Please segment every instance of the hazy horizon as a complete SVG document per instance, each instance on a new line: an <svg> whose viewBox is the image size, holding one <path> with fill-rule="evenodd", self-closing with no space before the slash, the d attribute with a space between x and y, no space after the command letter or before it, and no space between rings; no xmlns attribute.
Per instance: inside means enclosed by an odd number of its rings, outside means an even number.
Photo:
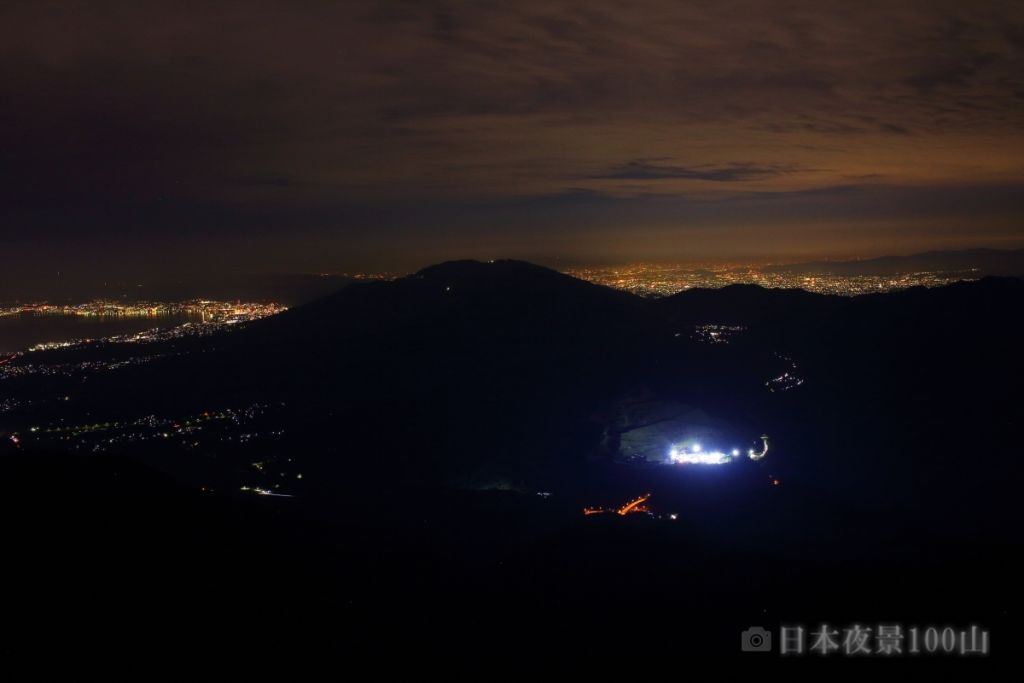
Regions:
<svg viewBox="0 0 1024 683"><path fill-rule="evenodd" d="M842 263L920 256L930 254L957 254L973 252L1013 253L1024 247L965 246L961 248L870 252L862 254L828 253L754 258L655 256L584 258L577 256L542 254L518 254L496 255L488 253L460 253L434 260L409 260L407 266L401 267L394 262L388 267L370 268L341 267L303 270L293 269L245 269L212 272L204 269L197 270L186 267L178 271L154 271L150 275L123 273L111 278L102 273L76 271L34 272L24 277L9 270L0 281L0 301L7 289L17 284L65 281L72 284L87 283L91 286L160 285L187 283L220 283L249 278L302 277L393 277L407 275L440 263L465 260L480 261L508 260L525 261L556 270L574 269L590 267L612 267L644 264L698 267L756 267L798 265L826 262Z"/></svg>

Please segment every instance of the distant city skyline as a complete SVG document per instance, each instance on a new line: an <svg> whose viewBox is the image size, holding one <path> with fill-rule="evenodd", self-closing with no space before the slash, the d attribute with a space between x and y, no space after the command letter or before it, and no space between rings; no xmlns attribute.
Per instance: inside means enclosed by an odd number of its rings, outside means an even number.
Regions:
<svg viewBox="0 0 1024 683"><path fill-rule="evenodd" d="M1024 272L1024 250L975 249L971 250L938 251L860 259L827 259L819 261L732 261L726 260L686 261L578 262L554 259L544 266L581 279L644 296L665 296L692 288L717 288L735 284L751 284L769 288L796 289L847 296L896 290L919 286L932 287L989 276L1021 276ZM79 305L89 313L106 302L137 309L138 314L149 315L152 301L163 300L158 306L187 306L195 300L220 298L235 301L283 302L288 305L302 304L333 293L349 283L365 280L392 280L412 275L415 271L366 271L294 274L252 274L227 278L222 275L193 280L105 281L101 284L84 281L21 282L0 288L0 312L20 312L27 305L38 310L62 310Z"/></svg>

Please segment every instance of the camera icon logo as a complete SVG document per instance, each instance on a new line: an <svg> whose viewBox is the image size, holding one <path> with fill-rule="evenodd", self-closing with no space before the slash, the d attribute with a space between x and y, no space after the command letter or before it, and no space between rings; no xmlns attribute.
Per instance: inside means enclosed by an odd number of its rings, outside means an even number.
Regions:
<svg viewBox="0 0 1024 683"><path fill-rule="evenodd" d="M772 648L772 634L762 627L751 627L741 633L741 648L743 652L770 652Z"/></svg>

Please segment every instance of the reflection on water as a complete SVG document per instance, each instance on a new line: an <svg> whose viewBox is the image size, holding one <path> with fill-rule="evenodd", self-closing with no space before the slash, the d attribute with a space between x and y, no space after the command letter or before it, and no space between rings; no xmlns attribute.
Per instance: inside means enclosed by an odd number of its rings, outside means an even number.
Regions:
<svg viewBox="0 0 1024 683"><path fill-rule="evenodd" d="M185 314L138 317L110 316L40 315L26 314L0 317L0 352L11 352L24 350L38 343L70 341L78 339L106 337L134 333L157 327L169 327L199 319L199 317Z"/></svg>

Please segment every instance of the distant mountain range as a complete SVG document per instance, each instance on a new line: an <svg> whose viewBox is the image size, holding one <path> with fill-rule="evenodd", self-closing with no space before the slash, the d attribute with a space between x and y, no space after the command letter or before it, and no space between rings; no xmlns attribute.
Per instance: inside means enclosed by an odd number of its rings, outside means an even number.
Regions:
<svg viewBox="0 0 1024 683"><path fill-rule="evenodd" d="M932 251L918 254L901 256L886 256L870 259L842 261L821 261L765 267L766 272L801 274L828 273L849 276L868 275L885 275L911 272L932 271L961 271L974 270L978 276L990 275L999 276L1024 276L1024 250L971 249L956 251Z"/></svg>

